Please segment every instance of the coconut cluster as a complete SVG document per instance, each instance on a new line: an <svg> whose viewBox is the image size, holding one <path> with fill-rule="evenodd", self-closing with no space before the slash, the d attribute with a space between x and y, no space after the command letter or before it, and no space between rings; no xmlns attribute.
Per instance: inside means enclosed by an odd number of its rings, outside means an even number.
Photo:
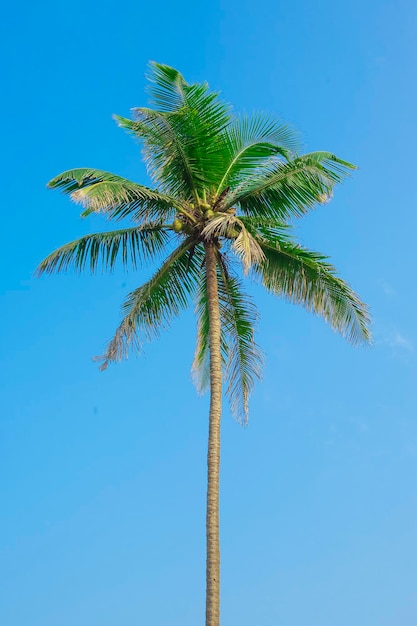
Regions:
<svg viewBox="0 0 417 626"><path fill-rule="evenodd" d="M216 215L219 203L218 201L211 205L206 202L199 202L197 210L195 205L191 202L187 207L193 217L196 217L201 228L204 228L204 223L212 219ZM192 221L185 216L178 214L173 221L172 228L175 233L185 232L186 233L191 233L194 229ZM230 208L223 212L232 215L236 213L236 208ZM231 233L229 238L234 238L238 234L235 228Z"/></svg>

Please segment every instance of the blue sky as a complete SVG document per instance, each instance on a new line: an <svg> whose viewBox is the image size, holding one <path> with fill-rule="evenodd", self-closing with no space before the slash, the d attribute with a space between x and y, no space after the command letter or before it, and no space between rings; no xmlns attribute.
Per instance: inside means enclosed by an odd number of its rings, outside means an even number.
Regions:
<svg viewBox="0 0 417 626"><path fill-rule="evenodd" d="M146 104L144 72L149 58L178 67L190 81L206 79L241 111L266 110L294 124L304 135L306 150L328 149L361 167L337 192L333 201L296 224L301 242L330 256L342 274L371 306L375 341L373 349L352 349L318 319L256 290L261 315L258 339L268 355L264 379L253 396L249 428L241 429L225 411L223 426L222 504L222 626L410 626L416 624L417 526L417 356L415 263L416 199L416 3L409 1L234 1L112 4L74 0L71 5L53 2L8 4L2 19L2 101L3 239L1 249L1 494L3 514L0 523L0 622L8 626L104 626L141 624L194 626L204 621L204 518L207 399L197 398L189 376L195 333L192 311L184 315L159 342L148 346L145 355L100 373L90 357L99 354L116 325L123 296L146 276L145 272L92 277L59 276L37 281L31 277L38 262L55 247L104 225L98 220L81 221L78 208L44 184L63 169L92 165L147 183L137 145L112 122L111 113L128 114L130 107Z"/></svg>

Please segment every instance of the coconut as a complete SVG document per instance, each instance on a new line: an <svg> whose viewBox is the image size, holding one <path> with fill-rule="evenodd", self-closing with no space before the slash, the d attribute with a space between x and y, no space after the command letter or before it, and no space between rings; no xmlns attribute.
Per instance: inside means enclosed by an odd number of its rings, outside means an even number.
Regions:
<svg viewBox="0 0 417 626"><path fill-rule="evenodd" d="M207 219L211 219L214 215L214 211L211 209L210 209L206 211L205 216Z"/></svg>
<svg viewBox="0 0 417 626"><path fill-rule="evenodd" d="M180 219L175 219L172 225L174 232L179 233L183 228L183 224Z"/></svg>

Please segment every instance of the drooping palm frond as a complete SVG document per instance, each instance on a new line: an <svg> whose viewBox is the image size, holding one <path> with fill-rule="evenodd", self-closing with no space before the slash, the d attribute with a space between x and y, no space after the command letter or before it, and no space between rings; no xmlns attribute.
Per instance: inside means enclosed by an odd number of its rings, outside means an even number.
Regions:
<svg viewBox="0 0 417 626"><path fill-rule="evenodd" d="M301 305L308 311L313 312L324 319L333 329L354 344L365 343L371 340L369 327L370 321L367 307L347 283L337 276L335 268L327 261L327 257L315 252L305 249L282 236L266 238L265 234L257 239L265 255L264 262L254 266L254 274L261 278L263 285L274 294L284 297L292 303Z"/></svg>
<svg viewBox="0 0 417 626"><path fill-rule="evenodd" d="M239 206L244 215L256 215L278 219L285 222L292 218L304 215L318 203L322 203L323 199L331 196L335 185L343 180L355 166L348 163L327 152L317 152L304 155L287 162L274 162L270 165L266 165L253 175L246 178L228 197L224 208Z"/></svg>
<svg viewBox="0 0 417 626"><path fill-rule="evenodd" d="M240 231L232 245L233 249L242 262L244 274L246 275L254 264L262 263L264 256L262 248L245 227L241 227Z"/></svg>
<svg viewBox="0 0 417 626"><path fill-rule="evenodd" d="M203 236L209 238L215 237L220 238L225 237L233 240L232 247L237 256L239 257L243 265L244 273L247 274L253 263L260 263L264 258L263 252L257 241L245 227L243 222L234 215L224 213L220 213L207 223L202 232Z"/></svg>
<svg viewBox="0 0 417 626"><path fill-rule="evenodd" d="M174 214L178 201L156 190L150 189L119 176L100 170L88 168L78 168L63 172L48 183L48 187L61 189L64 193L69 194L74 202L81 204L85 209L81 216L84 217L92 213L101 213L110 219L113 218L117 220L128 217L134 221L141 222L158 219L165 220Z"/></svg>
<svg viewBox="0 0 417 626"><path fill-rule="evenodd" d="M203 394L210 387L210 373L209 366L210 356L209 333L209 320L208 299L205 269L201 277L197 297L195 310L197 321L197 337L196 346L192 368L192 378L199 394ZM223 324L221 325L220 340L221 354L223 366L226 366L228 353L228 339Z"/></svg>
<svg viewBox="0 0 417 626"><path fill-rule="evenodd" d="M300 145L297 133L287 125L263 114L255 114L251 116L242 116L235 119L223 132L222 141L224 157L224 173L217 189L217 194L227 187L233 188L273 157L280 157L288 160L299 151Z"/></svg>
<svg viewBox="0 0 417 626"><path fill-rule="evenodd" d="M225 265L224 260L220 257L219 268L219 296L222 326L228 338L227 351L228 357L225 374L227 385L227 392L230 402L231 411L235 419L246 425L248 420L249 404L248 406L249 397L257 380L261 378L263 359L262 354L254 339L254 330L258 317L257 309L253 301L244 291L242 283L237 277L230 274Z"/></svg>
<svg viewBox="0 0 417 626"><path fill-rule="evenodd" d="M230 403L231 412L235 419L243 424L247 424L248 414L248 400L256 380L260 379L263 361L261 352L254 340L254 329L258 316L256 308L251 298L245 293L241 282L235 275L231 275L227 267L224 256L219 253L217 271L221 328L220 342L223 367L226 384L226 390ZM198 323L197 342L192 369L193 379L199 393L203 393L208 389L210 381L209 360L210 353L209 336L209 319L207 289L205 279L200 284L196 308L196 314Z"/></svg>
<svg viewBox="0 0 417 626"><path fill-rule="evenodd" d="M209 361L210 357L209 344L209 322L208 299L206 282L204 279L200 284L198 292L195 310L197 321L197 338L195 352L191 370L193 381L199 394L205 393L210 385L210 380ZM223 337L221 332L221 346Z"/></svg>
<svg viewBox="0 0 417 626"><path fill-rule="evenodd" d="M91 234L82 237L59 248L41 262L36 271L37 276L65 271L71 267L80 272L88 268L93 274L99 266L104 270L111 271L119 259L125 267L130 267L135 270L139 265L153 259L162 252L169 239L169 231L162 225L151 225L106 232Z"/></svg>
<svg viewBox="0 0 417 626"><path fill-rule="evenodd" d="M191 296L196 293L204 255L203 245L189 237L169 256L160 268L149 281L129 294L122 308L123 318L107 348L104 354L99 360L103 361L101 369L107 368L108 364L127 357L130 349L140 351L144 342L149 341L159 336L160 332L168 327L173 318L189 305Z"/></svg>

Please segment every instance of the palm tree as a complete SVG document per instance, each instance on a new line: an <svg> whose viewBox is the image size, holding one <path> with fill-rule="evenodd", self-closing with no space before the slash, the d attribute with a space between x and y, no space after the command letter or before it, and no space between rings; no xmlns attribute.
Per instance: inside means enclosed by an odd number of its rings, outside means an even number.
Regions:
<svg viewBox="0 0 417 626"><path fill-rule="evenodd" d="M370 340L369 321L366 307L324 256L300 246L291 236L290 221L331 198L334 187L355 167L328 152L315 152L299 156L297 135L288 126L265 115L235 117L226 103L204 83L188 84L180 73L171 67L154 63L150 67L150 92L152 108L133 108L133 120L115 116L117 124L142 141L148 171L155 184L154 190L101 170L82 168L66 171L50 181L48 187L60 189L84 207L83 217L96 212L116 221L129 219L130 225L121 229L87 235L56 250L39 265L38 274L60 272L72 266L77 270L112 269L117 261L135 268L144 262L165 256L150 280L130 293L123 304L123 317L102 358L102 368L127 356L131 349L140 351L144 342L152 339L194 300L198 326L193 372L199 392L210 389L206 534L207 541L206 592L206 626L218 626L220 617L219 480L220 458L220 430L223 380L233 415L245 425L248 417L248 397L262 370L262 355L254 340L254 328L257 317L256 306L243 289L243 278L247 276L262 283L268 291L300 305L322 317L335 330L355 344Z"/></svg>

